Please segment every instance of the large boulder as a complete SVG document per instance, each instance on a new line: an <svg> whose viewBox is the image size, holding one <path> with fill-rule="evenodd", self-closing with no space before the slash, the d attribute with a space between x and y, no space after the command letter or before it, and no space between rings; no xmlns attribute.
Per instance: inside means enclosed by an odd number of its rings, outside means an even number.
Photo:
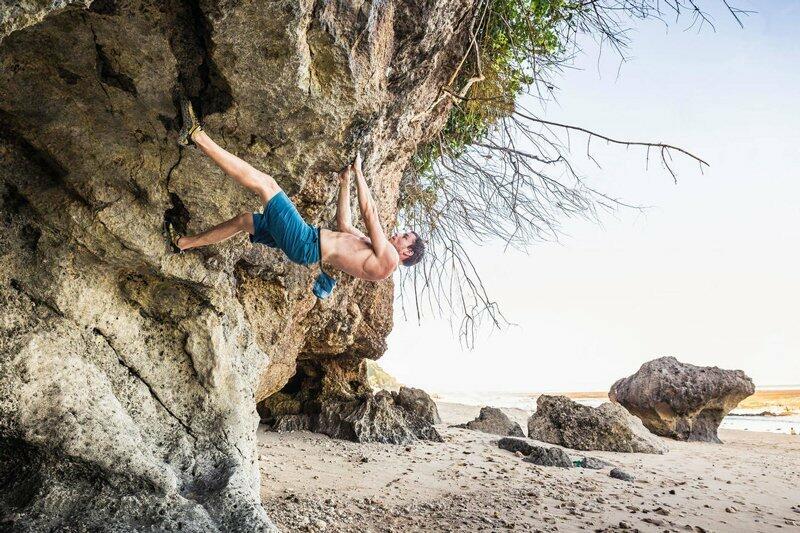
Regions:
<svg viewBox="0 0 800 533"><path fill-rule="evenodd" d="M304 429L355 442L377 442L399 444L406 444L419 440L442 441L441 437L432 425L441 422L435 404L427 393L419 389L403 387L397 392L384 391L373 392L369 386L365 361L357 359L337 359L324 362L303 362L298 365L297 373L281 391L270 396L258 404L258 412L267 428L276 431L283 431Z"/></svg>
<svg viewBox="0 0 800 533"><path fill-rule="evenodd" d="M655 434L680 440L719 442L717 430L723 418L744 399L753 394L755 390L753 382L742 370L726 370L715 367L702 367L680 362L673 357L663 357L645 363L635 374L617 381L611 388L609 396L612 401L620 404L633 414L640 418L646 427Z"/></svg>
<svg viewBox="0 0 800 533"><path fill-rule="evenodd" d="M514 422L504 413L499 409L487 406L481 408L478 418L464 424L454 425L453 427L463 428L488 433L504 436L519 437L526 436L518 423Z"/></svg>
<svg viewBox="0 0 800 533"><path fill-rule="evenodd" d="M621 406L607 402L596 408L582 405L564 396L541 395L537 401L537 411L528 419L528 434L529 438L559 445L578 450L597 450L621 452L655 453L660 454L667 451L666 446L646 429L640 420L630 414Z"/></svg>
<svg viewBox="0 0 800 533"><path fill-rule="evenodd" d="M441 419L437 407L435 403L428 393L421 389L409 387L401 386L398 392L392 391L392 396L397 405L409 413L431 425L441 423Z"/></svg>
<svg viewBox="0 0 800 533"><path fill-rule="evenodd" d="M165 222L195 233L242 212L260 210L259 200L222 173L199 150L176 145L179 114L174 95L182 92L192 100L207 131L225 148L275 177L310 224L328 226L334 221L337 183L329 177L361 151L385 231L395 227L401 178L419 144L432 138L445 122L451 100L440 97L468 48L471 0L351 2L222 0L34 0L0 3L0 488L0 529L15 531L251 531L273 527L261 506L259 470L256 455L257 402L282 389L295 372L297 358L309 361L381 357L392 325L392 280L376 283L341 276L331 298L317 302L310 289L318 270L290 264L280 252L249 243L243 235L215 246L178 255L171 252L163 229ZM298 417L282 427L307 427Z"/></svg>

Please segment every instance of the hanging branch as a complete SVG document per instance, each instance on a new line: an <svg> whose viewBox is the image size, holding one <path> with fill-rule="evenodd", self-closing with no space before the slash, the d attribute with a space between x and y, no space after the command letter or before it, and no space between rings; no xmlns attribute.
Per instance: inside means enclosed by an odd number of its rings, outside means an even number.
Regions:
<svg viewBox="0 0 800 533"><path fill-rule="evenodd" d="M595 36L603 46L610 46L624 62L629 40L625 22L630 19L655 19L668 23L666 15L671 12L677 20L688 17L692 26L714 26L709 15L699 8L700 0L583 0L560 7L523 0L478 0L469 27L469 46L446 85L441 88L430 109L445 101L451 106L448 123L432 142L422 147L401 182L400 223L428 236L426 258L415 268L401 272L401 285L414 293L414 311L419 321L427 310L436 315L460 316L458 334L465 346L473 346L476 329L485 323L497 328L509 324L490 294L472 257L467 253L467 245L498 241L524 251L533 242L559 239L563 221L577 217L599 222L599 213L619 209L643 209L589 187L570 161L570 133L585 134L587 157L599 166L590 146L594 138L614 145L643 148L645 168L649 167L651 150L657 150L665 170L676 180L673 153L697 162L701 171L710 164L690 151L672 144L619 139L586 128L540 118L514 101L524 91L546 102L552 97L552 77L566 67L577 52L576 38L586 34ZM727 0L720 0L739 25L746 12L732 7ZM566 146L559 133L566 134Z"/></svg>

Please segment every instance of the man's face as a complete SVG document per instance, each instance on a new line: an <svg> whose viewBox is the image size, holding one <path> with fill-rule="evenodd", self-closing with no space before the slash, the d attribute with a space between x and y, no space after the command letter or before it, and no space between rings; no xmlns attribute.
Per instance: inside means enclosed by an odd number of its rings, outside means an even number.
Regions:
<svg viewBox="0 0 800 533"><path fill-rule="evenodd" d="M409 247L416 241L416 235L410 231L394 234L389 240L391 244L395 247L402 261L414 254Z"/></svg>

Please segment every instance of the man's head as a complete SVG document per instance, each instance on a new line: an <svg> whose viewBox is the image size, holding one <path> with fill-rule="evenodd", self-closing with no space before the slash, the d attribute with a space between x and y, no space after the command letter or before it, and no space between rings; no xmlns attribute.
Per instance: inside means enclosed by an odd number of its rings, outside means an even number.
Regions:
<svg viewBox="0 0 800 533"><path fill-rule="evenodd" d="M402 233L398 233L394 235L389 239L390 243L394 246L398 253L401 263L405 266L409 267L414 265L422 259L425 249L425 245L423 241L416 232L412 231Z"/></svg>

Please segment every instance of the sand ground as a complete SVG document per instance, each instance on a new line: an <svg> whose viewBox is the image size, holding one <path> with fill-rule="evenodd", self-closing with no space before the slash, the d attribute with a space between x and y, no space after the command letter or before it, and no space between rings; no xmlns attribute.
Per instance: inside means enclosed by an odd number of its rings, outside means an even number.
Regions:
<svg viewBox="0 0 800 533"><path fill-rule="evenodd" d="M607 452L574 452L574 456L592 455L621 467L637 478L633 484L608 477L609 469L599 470L536 467L492 444L499 437L447 426L475 418L478 407L439 403L443 424L438 426L445 443L419 443L409 446L350 443L307 432L275 433L258 430L263 505L282 531L497 531L508 530L535 531L715 531L719 532L800 531L800 436L721 430L723 445L665 440L671 451L664 455L626 454ZM503 409L524 428L527 414L521 410Z"/></svg>

